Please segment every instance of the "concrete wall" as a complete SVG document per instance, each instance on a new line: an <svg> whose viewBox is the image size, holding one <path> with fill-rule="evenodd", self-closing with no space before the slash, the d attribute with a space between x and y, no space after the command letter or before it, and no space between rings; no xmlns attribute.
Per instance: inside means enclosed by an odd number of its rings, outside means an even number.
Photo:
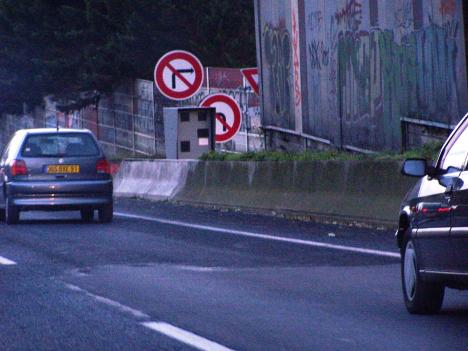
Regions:
<svg viewBox="0 0 468 351"><path fill-rule="evenodd" d="M152 199L161 200L165 200L173 198L185 184L191 165L195 161L154 160L127 161L122 162L117 173L114 178L114 193L118 196L135 196Z"/></svg>
<svg viewBox="0 0 468 351"><path fill-rule="evenodd" d="M256 0L257 52L261 78L263 125L286 129L300 134L322 138L337 146L349 146L371 150L400 149L402 143L401 118L410 118L426 126L425 121L454 125L468 110L467 80L465 46L465 30L461 0Z"/></svg>
<svg viewBox="0 0 468 351"><path fill-rule="evenodd" d="M334 161L312 162L224 162L178 161L160 160L162 161L123 161L115 181L116 196L137 196L147 198L166 199L188 203L215 205L322 217L359 220L397 225L399 205L403 197L415 181L413 179L401 176L399 171L400 163L393 161Z"/></svg>

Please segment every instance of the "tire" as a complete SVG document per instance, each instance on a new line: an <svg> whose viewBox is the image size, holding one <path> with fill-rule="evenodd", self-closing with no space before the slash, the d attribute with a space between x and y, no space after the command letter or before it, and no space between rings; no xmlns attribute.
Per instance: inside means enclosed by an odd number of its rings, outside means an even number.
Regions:
<svg viewBox="0 0 468 351"><path fill-rule="evenodd" d="M5 222L10 225L17 224L19 220L19 216L20 212L18 208L15 206L11 205L9 200L7 197L5 208Z"/></svg>
<svg viewBox="0 0 468 351"><path fill-rule="evenodd" d="M113 205L112 203L110 204L105 206L99 209L98 212L99 222L104 223L108 223L112 221L113 217Z"/></svg>
<svg viewBox="0 0 468 351"><path fill-rule="evenodd" d="M413 241L411 238L405 238L401 256L401 272L403 296L406 307L409 313L414 314L434 314L439 312L443 303L445 287L441 284L423 281L420 276L419 271L419 265Z"/></svg>
<svg viewBox="0 0 468 351"><path fill-rule="evenodd" d="M90 222L93 220L94 216L94 211L93 209L89 209L85 208L87 209L81 209L80 211L81 215L81 219L85 222Z"/></svg>

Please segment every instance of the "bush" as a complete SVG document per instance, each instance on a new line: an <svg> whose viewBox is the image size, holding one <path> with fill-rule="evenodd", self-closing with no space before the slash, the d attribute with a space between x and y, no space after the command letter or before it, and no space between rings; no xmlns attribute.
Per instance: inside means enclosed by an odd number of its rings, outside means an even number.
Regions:
<svg viewBox="0 0 468 351"><path fill-rule="evenodd" d="M430 160L435 160L442 145L442 142L431 142L419 148L414 148L403 153L391 152L381 152L373 154L361 154L335 150L319 151L290 152L272 151L264 151L239 153L217 152L212 151L201 156L200 159L207 161L295 161L338 160L366 160L370 159L383 160L403 160L409 158L424 158Z"/></svg>

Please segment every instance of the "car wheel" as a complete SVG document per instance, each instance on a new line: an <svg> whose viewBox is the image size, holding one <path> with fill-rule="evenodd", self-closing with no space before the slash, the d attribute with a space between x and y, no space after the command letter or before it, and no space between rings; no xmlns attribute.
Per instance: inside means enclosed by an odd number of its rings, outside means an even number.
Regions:
<svg viewBox="0 0 468 351"><path fill-rule="evenodd" d="M401 268L402 285L405 304L408 311L412 314L432 314L437 313L440 311L443 301L445 287L441 284L422 281L419 272L419 265L413 241L411 238L407 238L402 249Z"/></svg>
<svg viewBox="0 0 468 351"><path fill-rule="evenodd" d="M103 207L98 210L99 221L102 223L108 223L112 221L113 217L113 205L112 203Z"/></svg>
<svg viewBox="0 0 468 351"><path fill-rule="evenodd" d="M94 214L94 210L92 209L81 209L80 211L82 220L86 222L89 222L93 220Z"/></svg>
<svg viewBox="0 0 468 351"><path fill-rule="evenodd" d="M19 209L15 206L10 204L10 202L8 198L7 197L5 208L5 222L8 224L17 224L19 220L19 213L20 213Z"/></svg>

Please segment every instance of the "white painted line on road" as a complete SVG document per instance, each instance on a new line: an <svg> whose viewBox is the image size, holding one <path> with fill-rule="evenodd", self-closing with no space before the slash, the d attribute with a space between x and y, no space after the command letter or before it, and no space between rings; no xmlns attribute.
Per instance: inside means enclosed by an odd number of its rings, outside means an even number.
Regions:
<svg viewBox="0 0 468 351"><path fill-rule="evenodd" d="M324 248L350 252L372 255L395 258L400 258L400 254L396 252L386 251L371 249L349 246L340 245L314 241L298 239L288 237L276 236L259 233L229 229L219 227L203 225L188 223L160 218L118 212L114 212L114 216L144 220L166 224L191 228L234 235L249 237L253 238L283 242L300 245Z"/></svg>
<svg viewBox="0 0 468 351"><path fill-rule="evenodd" d="M163 322L142 322L141 325L170 337L200 350L219 351L233 351L233 350L217 343L204 338L190 332L184 330ZM150 319L150 316L138 310L122 304L118 302L102 296L94 294L73 284L64 283L65 287L73 291L82 293L90 297L99 302L120 310L122 312L128 313L137 318L142 319Z"/></svg>
<svg viewBox="0 0 468 351"><path fill-rule="evenodd" d="M16 265L17 263L11 260L4 257L0 256L0 264L3 265Z"/></svg>
<svg viewBox="0 0 468 351"><path fill-rule="evenodd" d="M233 270L231 268L221 267L203 267L199 266L181 265L176 265L175 268L182 270L197 272L224 272Z"/></svg>
<svg viewBox="0 0 468 351"><path fill-rule="evenodd" d="M206 351L233 351L233 350L222 345L204 338L185 330L179 328L167 323L161 322L145 322L141 325L158 332L183 343L193 347L199 350Z"/></svg>
<svg viewBox="0 0 468 351"><path fill-rule="evenodd" d="M115 308L122 312L130 314L135 317L141 319L150 319L149 315L146 314L138 310L122 304L118 302L89 292L77 286L70 284L65 284L66 287L71 290L83 293L90 297L99 302Z"/></svg>

